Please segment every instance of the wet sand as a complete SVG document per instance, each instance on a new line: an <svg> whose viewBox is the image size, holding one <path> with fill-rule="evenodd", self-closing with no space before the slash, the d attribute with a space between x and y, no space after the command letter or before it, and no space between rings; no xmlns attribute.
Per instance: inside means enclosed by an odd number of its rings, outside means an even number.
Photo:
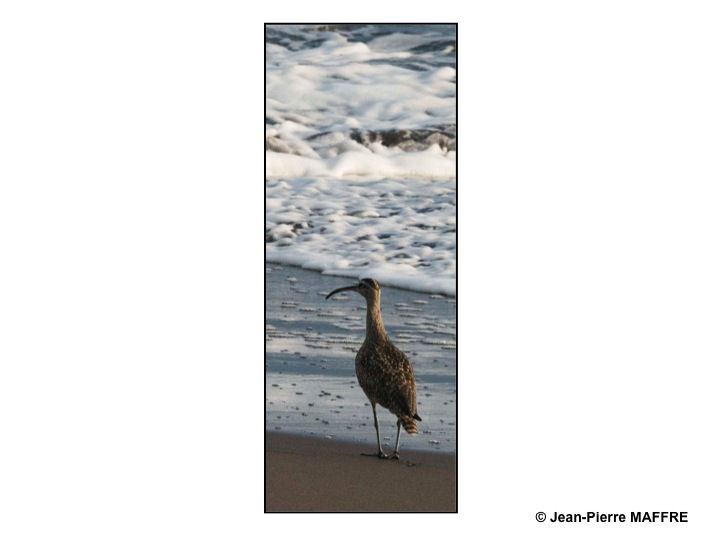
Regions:
<svg viewBox="0 0 720 540"><path fill-rule="evenodd" d="M382 460L360 454L374 451L373 445L275 433L266 433L266 459L265 512L456 512L456 455L436 452L404 451L401 445L401 457L399 461Z"/></svg>
<svg viewBox="0 0 720 540"><path fill-rule="evenodd" d="M359 295L339 294L325 301L326 294L336 288L354 283L354 279L329 276L295 267L267 264L266 269L266 354L265 358L266 386L266 430L283 434L298 434L370 444L376 439L369 402L356 382L354 358L365 337L365 302ZM395 344L408 354L415 370L419 414L423 419L418 436L402 438L402 448L448 452L455 451L456 429L456 385L455 298L383 287L383 316L386 328ZM396 418L384 408L378 408L382 444L389 445L394 442Z"/></svg>

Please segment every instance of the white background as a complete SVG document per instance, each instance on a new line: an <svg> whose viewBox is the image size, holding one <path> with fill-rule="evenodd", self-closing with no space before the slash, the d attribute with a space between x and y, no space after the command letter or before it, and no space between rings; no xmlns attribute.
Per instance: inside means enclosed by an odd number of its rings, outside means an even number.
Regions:
<svg viewBox="0 0 720 540"><path fill-rule="evenodd" d="M253 12L238 2L3 2L0 11L0 538L365 538L375 536L422 538L709 538L718 535L718 379L720 304L720 157L720 17L711 2L496 2L461 8L447 2L290 3L277 0ZM263 22L369 21L459 22L459 515L263 515ZM535 522L535 512L588 512L689 511L690 524L565 525Z"/></svg>

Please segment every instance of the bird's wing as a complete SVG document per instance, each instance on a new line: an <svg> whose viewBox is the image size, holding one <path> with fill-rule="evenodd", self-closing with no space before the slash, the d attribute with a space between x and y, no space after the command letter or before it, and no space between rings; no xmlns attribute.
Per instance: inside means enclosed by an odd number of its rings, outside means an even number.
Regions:
<svg viewBox="0 0 720 540"><path fill-rule="evenodd" d="M416 387L413 369L407 355L392 345L392 352L390 356L395 383L388 393L391 399L390 410L397 414L400 413L411 418L417 413L416 396Z"/></svg>

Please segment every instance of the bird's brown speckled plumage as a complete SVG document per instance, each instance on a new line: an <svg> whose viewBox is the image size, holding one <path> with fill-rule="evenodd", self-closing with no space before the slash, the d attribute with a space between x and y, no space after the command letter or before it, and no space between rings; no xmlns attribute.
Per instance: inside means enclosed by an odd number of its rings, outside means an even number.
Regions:
<svg viewBox="0 0 720 540"><path fill-rule="evenodd" d="M365 340L358 352L355 361L356 374L361 387L369 399L388 409L400 419L406 431L410 433L418 433L414 417L417 413L415 380L412 367L407 356L392 343L383 328L378 306L377 312L373 313L374 306L368 305L368 327L380 325L380 333L376 330L367 330Z"/></svg>
<svg viewBox="0 0 720 540"><path fill-rule="evenodd" d="M328 296L344 290L352 290L361 294L367 301L366 328L365 339L357 354L355 361L356 374L361 387L370 401L372 406L378 438L378 456L386 457L382 451L375 409L376 403L386 408L398 417L398 431L394 457L398 456L400 425L409 433L414 434L418 432L416 421L421 420L417 413L416 385L412 366L407 356L392 343L384 328L380 308L381 293L379 284L374 279L363 279L357 286L345 287L332 292Z"/></svg>

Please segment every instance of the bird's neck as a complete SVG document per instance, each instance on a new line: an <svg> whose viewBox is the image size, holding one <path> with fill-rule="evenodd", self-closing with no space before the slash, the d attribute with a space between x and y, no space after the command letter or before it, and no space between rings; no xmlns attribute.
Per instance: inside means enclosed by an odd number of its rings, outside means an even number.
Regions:
<svg viewBox="0 0 720 540"><path fill-rule="evenodd" d="M368 299L367 302L366 325L366 339L378 341L382 341L387 339L387 335L384 326L381 314L380 305L380 298L376 299Z"/></svg>

